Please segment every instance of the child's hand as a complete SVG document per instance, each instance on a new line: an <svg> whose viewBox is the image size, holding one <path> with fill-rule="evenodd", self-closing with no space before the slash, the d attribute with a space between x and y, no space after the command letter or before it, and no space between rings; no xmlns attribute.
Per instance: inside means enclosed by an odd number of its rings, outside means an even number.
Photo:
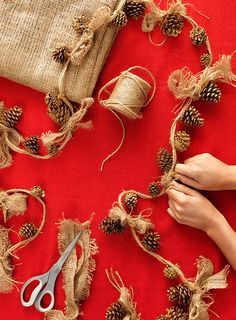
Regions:
<svg viewBox="0 0 236 320"><path fill-rule="evenodd" d="M169 197L169 207L167 211L171 217L175 219L178 223L187 225L192 227L197 228L209 234L213 228L215 229L221 221L223 217L221 213L213 206L209 200L208 200L198 192L187 187L177 183L173 180L167 193Z"/></svg>
<svg viewBox="0 0 236 320"><path fill-rule="evenodd" d="M236 189L236 166L230 166L217 159L208 153L204 153L193 157L188 159L182 164L177 164L175 168L176 173L175 177L183 183L192 187L196 189L207 190L225 190Z"/></svg>

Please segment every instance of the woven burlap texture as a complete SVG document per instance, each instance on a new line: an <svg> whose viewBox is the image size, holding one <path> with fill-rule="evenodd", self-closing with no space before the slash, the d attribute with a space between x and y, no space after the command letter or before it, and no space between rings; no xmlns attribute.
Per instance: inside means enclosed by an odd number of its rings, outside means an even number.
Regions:
<svg viewBox="0 0 236 320"><path fill-rule="evenodd" d="M70 44L74 41L76 36L72 26L73 18L82 14L90 19L95 11L100 7L106 5L113 11L120 1L118 0L60 0L2 0L0 3L0 57L0 75L14 81L38 90L45 93L57 87L58 80L62 67L52 59L52 52L59 45ZM80 102L84 98L91 96L101 70L117 33L117 28L109 25L101 28L95 36L93 46L86 56L81 66L70 66L66 75L65 86L65 93L68 98L73 101Z"/></svg>

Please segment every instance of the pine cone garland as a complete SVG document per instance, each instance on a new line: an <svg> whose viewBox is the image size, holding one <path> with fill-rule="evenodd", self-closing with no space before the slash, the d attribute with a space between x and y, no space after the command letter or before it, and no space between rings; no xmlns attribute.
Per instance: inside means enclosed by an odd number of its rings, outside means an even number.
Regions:
<svg viewBox="0 0 236 320"><path fill-rule="evenodd" d="M189 288L185 285L180 284L174 287L170 287L167 291L167 294L170 301L177 303L177 305L185 307L189 305L192 294Z"/></svg>
<svg viewBox="0 0 236 320"><path fill-rule="evenodd" d="M19 235L23 238L28 239L32 237L36 234L38 230L37 229L33 223L24 223L26 224L22 225L19 231Z"/></svg>
<svg viewBox="0 0 236 320"><path fill-rule="evenodd" d="M74 18L72 25L73 29L75 30L79 37L82 34L87 27L88 21L84 15L80 15L80 16Z"/></svg>
<svg viewBox="0 0 236 320"><path fill-rule="evenodd" d="M2 116L2 120L1 121L4 125L10 128L14 128L17 124L19 121L21 117L23 112L21 107L15 106L12 108L8 109L4 109Z"/></svg>
<svg viewBox="0 0 236 320"><path fill-rule="evenodd" d="M187 150L190 144L191 138L190 140L190 135L184 131L177 131L175 134L174 141L176 150L179 152L182 152Z"/></svg>
<svg viewBox="0 0 236 320"><path fill-rule="evenodd" d="M110 235L114 233L121 233L125 231L126 230L126 226L121 224L121 221L119 220L114 220L109 217L106 218L101 221L100 226L100 230L101 230L105 233L109 235Z"/></svg>
<svg viewBox="0 0 236 320"><path fill-rule="evenodd" d="M128 313L126 308L124 304L120 301L119 300L115 302L107 309L107 310L105 318L107 320L123 320L123 319L127 314Z"/></svg>
<svg viewBox="0 0 236 320"><path fill-rule="evenodd" d="M125 201L124 199L125 205L129 208L133 208L137 205L138 197L136 193L127 193L125 196Z"/></svg>
<svg viewBox="0 0 236 320"><path fill-rule="evenodd" d="M132 17L136 19L137 19L141 16L144 16L146 8L146 6L144 2L140 1L127 0L125 4L124 11L128 17Z"/></svg>
<svg viewBox="0 0 236 320"><path fill-rule="evenodd" d="M160 236L157 232L151 231L147 231L144 235L143 239L141 241L143 245L147 250L151 251L155 251L159 248L160 244Z"/></svg>
<svg viewBox="0 0 236 320"><path fill-rule="evenodd" d="M193 45L199 46L205 43L206 43L207 39L207 34L205 29L201 27L195 27L191 30L190 35L190 37Z"/></svg>
<svg viewBox="0 0 236 320"><path fill-rule="evenodd" d="M160 188L158 184L159 183L153 182L151 184L150 182L148 189L149 195L153 197L153 198L157 197L160 193Z"/></svg>
<svg viewBox="0 0 236 320"><path fill-rule="evenodd" d="M181 32L183 28L184 22L184 18L178 13L167 13L163 18L160 24L160 27L165 36L177 37Z"/></svg>
<svg viewBox="0 0 236 320"><path fill-rule="evenodd" d="M201 116L200 112L193 106L191 106L187 109L186 109L182 117L181 118L182 123L183 123L187 126L197 126L199 127L204 125L204 120Z"/></svg>
<svg viewBox="0 0 236 320"><path fill-rule="evenodd" d="M168 265L168 266L165 267L163 271L164 276L169 279L173 279L177 278L178 274L177 273L172 267ZM176 265L177 267L179 266L177 265Z"/></svg>
<svg viewBox="0 0 236 320"><path fill-rule="evenodd" d="M32 136L30 137L25 139L25 141L23 143L24 146L27 151L33 154L38 154L39 149L40 147L38 142L39 140L38 136Z"/></svg>
<svg viewBox="0 0 236 320"><path fill-rule="evenodd" d="M171 169L173 162L173 158L171 153L164 148L160 148L160 149L157 155L157 162L160 168L163 172L168 173Z"/></svg>
<svg viewBox="0 0 236 320"><path fill-rule="evenodd" d="M58 47L53 51L52 56L55 62L60 63L62 64L66 62L69 57L70 53L70 49L69 48L65 46L60 46L62 47Z"/></svg>
<svg viewBox="0 0 236 320"><path fill-rule="evenodd" d="M202 67L205 67L210 65L212 60L212 58L210 54L209 53L205 53L201 55L200 59L200 63Z"/></svg>
<svg viewBox="0 0 236 320"><path fill-rule="evenodd" d="M183 317L187 316L187 314L184 309L177 307L171 307L169 310L168 308L167 319L174 320L178 320L182 318Z"/></svg>
<svg viewBox="0 0 236 320"><path fill-rule="evenodd" d="M119 11L115 18L112 20L112 24L120 28L121 28L127 25L128 21L127 16L125 12L121 10L122 11Z"/></svg>
<svg viewBox="0 0 236 320"><path fill-rule="evenodd" d="M43 189L39 186L34 186L31 190L31 194L36 197L42 198L45 197L45 193Z"/></svg>
<svg viewBox="0 0 236 320"><path fill-rule="evenodd" d="M56 123L60 126L62 126L67 123L71 115L71 112L69 108L64 102L62 99L58 98L57 92L49 92L45 97L45 101L48 107L48 114L51 118Z"/></svg>
<svg viewBox="0 0 236 320"><path fill-rule="evenodd" d="M212 81L210 81L202 90L200 94L200 98L203 102L204 101L211 103L218 103L221 99L221 91L216 83Z"/></svg>

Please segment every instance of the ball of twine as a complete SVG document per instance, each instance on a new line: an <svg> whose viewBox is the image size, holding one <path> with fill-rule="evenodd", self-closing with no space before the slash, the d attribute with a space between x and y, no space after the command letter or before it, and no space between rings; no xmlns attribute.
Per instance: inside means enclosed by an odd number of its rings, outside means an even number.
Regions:
<svg viewBox="0 0 236 320"><path fill-rule="evenodd" d="M120 122L123 130L123 133L121 141L119 145L103 162L101 168L102 172L105 162L118 152L122 145L124 141L125 135L125 127L121 119L118 114L124 115L130 119L138 119L142 118L141 112L143 108L147 106L153 98L155 94L156 90L156 81L152 73L147 69L143 67L139 66L134 66L123 72L118 76L114 78L101 88L98 95L98 100L100 104L112 112L117 118ZM146 81L139 76L130 71L139 69L146 72L151 78L153 87L153 91L150 97L148 98L152 86ZM105 91L110 96L106 99L102 99L102 95ZM111 93L108 90L109 87L115 83L115 86Z"/></svg>

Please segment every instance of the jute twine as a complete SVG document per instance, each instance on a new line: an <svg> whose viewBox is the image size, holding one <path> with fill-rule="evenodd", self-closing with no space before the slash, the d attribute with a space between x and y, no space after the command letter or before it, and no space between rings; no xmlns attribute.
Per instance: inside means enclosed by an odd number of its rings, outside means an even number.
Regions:
<svg viewBox="0 0 236 320"><path fill-rule="evenodd" d="M91 220L81 223L78 220L64 219L59 222L58 247L61 255L76 235L82 230L83 232L78 244L81 248L81 255L78 259L76 252L76 247L72 252L68 258L62 270L64 286L66 307L64 312L60 310L52 310L46 313L45 314L45 320L76 320L78 316L83 314L81 307L81 303L90 295L90 288L94 271L96 266L93 256L97 254L98 250L95 239L91 239L91 234L90 227Z"/></svg>
<svg viewBox="0 0 236 320"><path fill-rule="evenodd" d="M196 21L189 16L188 16L187 12L186 7L189 6L193 7L196 12L202 16L208 19L210 18L200 12L191 4L187 3L183 3L182 0L172 0L174 1L168 3L169 5L168 9L166 10L161 10L158 4L157 6L153 0L144 0L144 1L149 9L149 12L146 13L142 24L142 31L145 32L149 33L149 39L152 44L157 46L161 46L166 41L167 37L159 44L153 42L151 37L151 33L155 28L157 24L161 22L163 18L166 14L170 14L174 13L179 14L194 27L199 27L199 26ZM211 58L210 65L212 61L212 51L209 39L207 36L206 44L207 50Z"/></svg>
<svg viewBox="0 0 236 320"><path fill-rule="evenodd" d="M108 279L111 284L120 294L120 296L118 300L119 301L124 305L126 310L127 310L127 314L124 319L125 320L140 320L140 314L137 313L136 308L136 303L133 302L133 290L132 288L128 289L124 284L122 279L120 275L117 271L114 272L112 268L109 270L106 269L106 274Z"/></svg>
<svg viewBox="0 0 236 320"><path fill-rule="evenodd" d="M107 160L108 160L118 152L122 146L125 138L125 127L123 122L119 116L118 113L123 115L130 119L141 119L142 117L141 111L145 107L150 103L154 96L156 91L156 81L152 73L147 69L143 67L139 66L134 66L121 73L120 75L116 77L111 80L101 88L98 95L98 99L99 103L113 113L119 121L122 127L123 131L121 141L118 147L107 157L103 160L101 167L101 171L102 171ZM151 88L150 84L140 77L132 72L130 72L135 70L139 70L143 71L148 74L151 78L153 87L153 91L150 97L148 99L149 92ZM114 89L109 95L108 99L103 99L102 96L104 92L108 92L109 86L115 85Z"/></svg>
<svg viewBox="0 0 236 320"><path fill-rule="evenodd" d="M11 291L15 283L19 283L12 278L12 275L14 267L11 262L11 257L19 258L15 256L15 255L18 250L24 247L29 243L35 239L41 233L46 221L46 207L44 202L41 198L34 195L35 198L39 201L42 206L43 211L41 223L40 224L35 235L27 239L20 241L14 245L12 245L9 239L8 235L9 231L5 227L0 225L0 293L7 293ZM0 191L0 207L2 208L5 221L14 215L23 214L27 207L26 202L26 198L28 195L32 195L30 191L25 189L12 189L5 191Z"/></svg>

